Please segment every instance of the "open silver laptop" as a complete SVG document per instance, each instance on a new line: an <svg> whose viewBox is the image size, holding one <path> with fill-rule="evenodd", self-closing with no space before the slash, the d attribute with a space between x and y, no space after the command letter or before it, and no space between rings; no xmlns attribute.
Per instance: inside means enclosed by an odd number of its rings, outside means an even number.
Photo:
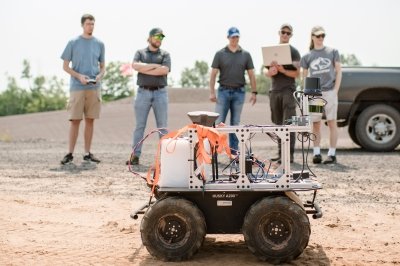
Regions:
<svg viewBox="0 0 400 266"><path fill-rule="evenodd" d="M263 59L264 66L270 66L272 61L276 61L279 65L291 65L292 63L291 53L289 44L278 44L280 45L268 46L262 47L262 51Z"/></svg>

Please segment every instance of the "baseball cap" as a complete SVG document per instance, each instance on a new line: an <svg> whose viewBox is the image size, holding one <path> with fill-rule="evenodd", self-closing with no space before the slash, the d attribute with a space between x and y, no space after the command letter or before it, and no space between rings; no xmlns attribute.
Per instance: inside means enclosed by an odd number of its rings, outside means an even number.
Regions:
<svg viewBox="0 0 400 266"><path fill-rule="evenodd" d="M240 37L240 33L238 29L239 28L234 27L230 27L232 28L229 28L227 35L228 35L228 38L237 36Z"/></svg>
<svg viewBox="0 0 400 266"><path fill-rule="evenodd" d="M150 30L149 35L149 36L153 36L159 34L163 36L164 38L165 36L161 28L154 28Z"/></svg>
<svg viewBox="0 0 400 266"><path fill-rule="evenodd" d="M314 35L319 35L325 33L325 31L323 27L321 26L314 26L312 29L311 33Z"/></svg>
<svg viewBox="0 0 400 266"><path fill-rule="evenodd" d="M285 23L281 25L280 30L285 29L283 28L288 28L292 33L293 29L293 28L289 23Z"/></svg>

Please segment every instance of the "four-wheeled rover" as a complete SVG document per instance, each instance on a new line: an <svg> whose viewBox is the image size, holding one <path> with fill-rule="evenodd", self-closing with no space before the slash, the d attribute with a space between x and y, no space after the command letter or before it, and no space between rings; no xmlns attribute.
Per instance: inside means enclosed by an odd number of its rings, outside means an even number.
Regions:
<svg viewBox="0 0 400 266"><path fill-rule="evenodd" d="M290 124L281 126L261 125L250 125L211 127L219 114L208 112L192 112L188 114L192 118L193 124L162 137L159 147L159 157L147 181L153 192L148 203L131 214L132 218L137 219L139 214L144 214L140 228L143 243L151 255L163 260L177 261L190 259L201 247L206 234L235 234L242 233L249 250L262 260L274 263L287 262L296 258L301 254L308 244L311 230L308 213L315 219L322 217L322 213L315 199L318 190L322 188L312 171L308 167L303 151L303 169L299 171L291 171L290 158L290 133L295 132L300 141L310 140L311 134L310 110L317 113L321 112L319 106L308 106L318 95L312 90L307 93L301 93L297 96L302 114L292 118ZM254 155L251 146L252 139L261 133L275 140L280 139L282 163L275 164L267 160L262 161ZM236 156L231 155L225 137L230 133L236 134L239 141L239 150ZM222 153L230 155L228 162L223 165L219 160ZM308 190L310 199L305 201L301 199L299 193Z"/></svg>

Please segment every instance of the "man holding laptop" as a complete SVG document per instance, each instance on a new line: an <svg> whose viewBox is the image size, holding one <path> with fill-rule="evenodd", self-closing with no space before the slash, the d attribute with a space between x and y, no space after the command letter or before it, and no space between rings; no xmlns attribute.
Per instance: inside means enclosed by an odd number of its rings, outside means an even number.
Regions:
<svg viewBox="0 0 400 266"><path fill-rule="evenodd" d="M288 49L286 54L279 54L278 51L270 57L271 62L265 62L268 54L263 47L264 65L266 66L264 73L266 76L271 78L272 82L270 90L270 99L271 119L274 124L279 125L283 125L287 120L296 115L296 103L293 94L296 88L295 79L299 76L300 70L300 54L297 49L288 44L293 32L293 27L289 24L285 23L280 28L279 34L280 40L280 46L276 48L282 50ZM295 133L290 133L290 162L294 162ZM278 157L271 159L281 164L281 150L280 141L279 139L278 148ZM290 52L291 59L288 63L288 54ZM275 54L277 62L273 56L274 56Z"/></svg>

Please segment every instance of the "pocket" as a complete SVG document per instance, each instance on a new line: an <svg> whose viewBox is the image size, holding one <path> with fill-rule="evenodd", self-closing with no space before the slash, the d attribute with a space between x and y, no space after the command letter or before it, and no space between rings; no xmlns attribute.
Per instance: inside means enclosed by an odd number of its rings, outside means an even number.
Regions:
<svg viewBox="0 0 400 266"><path fill-rule="evenodd" d="M102 94L101 87L97 89L97 96L98 102L100 102L101 104L102 100Z"/></svg>
<svg viewBox="0 0 400 266"><path fill-rule="evenodd" d="M71 96L70 97L66 104L66 108L69 112L70 111L72 107L76 100L75 97Z"/></svg>

